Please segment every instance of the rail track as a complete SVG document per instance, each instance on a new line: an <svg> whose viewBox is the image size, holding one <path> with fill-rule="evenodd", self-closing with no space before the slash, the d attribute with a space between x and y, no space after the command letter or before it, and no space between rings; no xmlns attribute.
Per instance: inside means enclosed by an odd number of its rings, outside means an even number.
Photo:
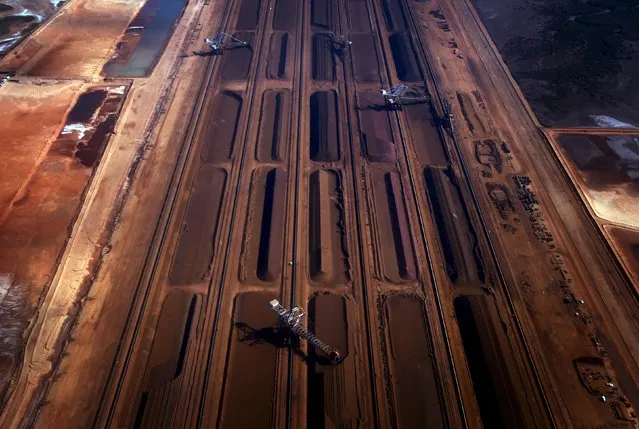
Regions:
<svg viewBox="0 0 639 429"><path fill-rule="evenodd" d="M231 345L221 341L218 332L226 323L224 309L229 308L237 291L232 286L232 260L237 243L238 231L244 227L240 213L244 209L242 187L255 163L251 162L251 124L256 123L257 99L263 88L272 89L261 75L269 46L267 39L275 31L266 27L273 21L276 0L265 0L259 7L259 20L256 27L253 56L243 92L243 121L237 134L243 136L240 146L232 148L239 160L234 157L222 213L229 213L215 236L219 239L214 261L220 273L212 276L205 301L204 326L197 366L203 365L201 384L191 389L198 392L196 426L200 428L212 423L207 414L211 401L210 386L216 353ZM93 426L109 426L114 422L123 387L130 371L136 344L143 325L153 287L158 282L157 275L176 218L180 212L180 195L186 188L198 144L198 131L203 124L206 102L218 92L222 71L215 56L207 66L180 159L174 170L160 219L155 229L153 244L147 258L125 334L120 343L118 352L122 365L114 364L109 384L115 387L104 395L105 402ZM297 102L297 117L288 125L298 133L290 133L291 141L297 140L297 144L288 144L287 210L285 216L293 215L292 227L286 226L284 249L289 249L293 263L288 272L282 269L280 295L293 307L302 296L306 298L303 265L297 262L305 259L300 244L304 212L304 162L302 144L306 130L302 112L307 108L310 92L306 72L312 67L305 48L313 42L307 2L302 2L299 6L295 37L295 63L291 91ZM374 427L384 427L379 411L381 395L375 378L376 342L374 333L376 312L369 307L376 293L369 290L373 285L365 248L366 227L364 202L359 173L364 162L354 137L352 111L357 102L353 94L370 86L358 84L354 74L354 62L349 54L340 66L345 80L337 84L337 89L344 89L343 102L346 107L346 117L338 122L346 124L348 148L341 146L344 169L352 169L353 200L347 211L354 210L355 222L353 235L359 263L358 274L362 303L357 298L358 314L363 314L366 333L366 350L369 361L368 372L373 400ZM420 189L414 176L420 167L412 165L410 149L411 131L399 112L391 115L399 132L401 155L397 167L403 178L407 176L412 196L405 195L415 209L420 235L418 239L425 255L432 296L437 309L437 320L443 336L436 340L443 343L457 408L462 427L470 427L450 339L442 288L435 274L437 268L428 243L428 222L418 197ZM449 138L453 145L477 214L511 313L548 417L556 428L551 409L507 287L504 275L471 182L471 178L453 129L449 137L439 125L437 131L443 140ZM427 81L433 89L433 106L440 116L445 102L430 64L428 49L419 35L418 27L409 4L401 1L412 34L421 51L417 62L428 75ZM286 391L277 395L284 395L286 428L295 427L296 413L294 407L296 383L294 353L289 349L283 385ZM379 66L381 82L391 84L394 79L392 56L387 44L381 42ZM376 24L370 31L381 39L388 37L378 0L366 1L369 6L370 17ZM234 12L243 0L228 0L220 29L232 33ZM348 18L343 7L337 14L337 28L344 34L350 33ZM436 385L441 399L445 397L442 375L440 368ZM215 425L220 427L222 410L222 396L217 406ZM444 410L443 414L447 420L451 410ZM422 289L428 288L423 278ZM341 0L334 3L341 6Z"/></svg>
<svg viewBox="0 0 639 429"><path fill-rule="evenodd" d="M223 64L223 57L210 56L200 87L199 96L193 108L186 139L171 177L169 188L164 200L158 222L154 230L151 248L148 252L140 278L131 311L127 319L125 332L118 346L117 358L111 370L108 386L115 386L111 392L105 389L100 408L96 416L93 426L111 427L132 359L152 290L157 281L156 277L168 237L179 206L180 196L192 166L194 154L196 150L198 131L203 123L206 101L215 95L221 72L220 64ZM228 0L219 28L223 31L232 31L234 12L242 0ZM235 215L245 151L241 151L240 171L237 175L236 193L231 218L231 226ZM250 74L255 81L260 55L257 61L252 62ZM215 307L218 309L222 298L222 289L225 284L222 280ZM231 243L229 239L226 248L225 255L227 259ZM197 425L201 424L201 406ZM216 326L218 315L216 311L215 322ZM122 365L118 369L117 364L121 361ZM255 84L253 86L252 96L255 92ZM211 342L211 350L214 342L214 338ZM228 232L231 237L233 229ZM214 327L213 339L216 331Z"/></svg>
<svg viewBox="0 0 639 429"><path fill-rule="evenodd" d="M238 210L238 203L241 193L241 187L247 153L247 148L250 140L248 131L251 118L254 114L256 109L251 106L257 92L258 73L265 57L261 51L267 34L271 33L265 28L272 14L271 9L276 0L267 0L263 8L266 12L260 15L260 20L256 30L257 42L254 46L254 56L251 65L250 76L247 80L247 91L250 95L248 99L242 102L249 106L248 116L246 120L246 129L240 153L240 161L230 219L230 224L219 283L219 289L215 306L213 324L210 331L210 341L206 357L205 372L202 388L197 423L197 429L203 426L209 380L209 375L212 365L213 353L216 341L221 308L224 296L224 291L227 280L229 262L235 229L237 225L236 218ZM217 422L218 426L222 414L218 414Z"/></svg>
<svg viewBox="0 0 639 429"><path fill-rule="evenodd" d="M419 192L412 173L413 169L407 147L407 139L406 134L410 132L401 120L399 111L395 111L394 115L400 133L399 138L402 149L402 153L407 166L407 170L413 202L416 208L421 240L428 266L427 270L432 287L432 295L437 308L438 318L442 331L447 358L456 395L457 405L463 427L468 427L469 423L466 414L465 407L462 400L462 392L453 355L453 351L450 341L450 337L441 296L442 290L435 275L436 268L427 242L424 216L416 198ZM384 63L379 66L384 68L382 80L387 85L394 85L392 69L392 53L385 49L385 44L381 43L381 49ZM380 13L380 6L377 0L372 1L376 24L381 37L387 37L384 29L384 18ZM402 1L402 6L407 15L411 16L412 34L418 35L417 28L412 20L412 12L410 7ZM440 126L437 131L442 134ZM421 37L415 37L421 41Z"/></svg>
<svg viewBox="0 0 639 429"><path fill-rule="evenodd" d="M367 341L366 346L369 363L369 371L371 394L374 401L373 407L374 429L385 425L381 422L380 413L376 405L378 397L378 389L375 382L374 351L375 342L372 335L373 325L372 321L376 313L370 309L368 303L373 301L368 289L373 283L370 278L369 270L367 270L366 251L364 243L365 232L364 231L366 222L362 220L362 212L364 212L362 201L365 201L360 194L360 189L358 172L360 171L359 158L359 151L356 150L358 137L353 135L354 126L351 114L356 104L349 95L349 87L357 88L353 72L352 54L348 53L342 59L336 58L337 62L341 63L344 80L341 85L344 89L344 102L346 107L345 118L348 131L348 148L344 148L344 152L348 151L352 176L353 197L351 210L354 211L356 224L353 229L359 258L359 276L363 315ZM342 35L348 34L352 31L348 22L348 17L345 16L346 8L340 8L338 15L338 29ZM345 168L348 163L344 162Z"/></svg>
<svg viewBox="0 0 639 429"><path fill-rule="evenodd" d="M536 365L529 345L525 335L510 293L508 289L506 280L490 234L487 228L487 223L475 192L465 159L457 141L453 120L451 121L450 140L457 156L466 184L467 189L470 193L473 206L476 213L480 220L482 233L490 251L492 260L496 268L501 286L518 333L519 338L525 350L529 366L533 372L536 385L543 402L546 413L552 427L558 427ZM421 36L411 8L405 7L411 23L419 47L426 61L425 68L428 73L430 83L435 93L433 105L441 118L444 114L445 98L442 94L431 66L430 53ZM441 137L446 139L446 133L439 128ZM420 225L422 220L420 213Z"/></svg>
<svg viewBox="0 0 639 429"><path fill-rule="evenodd" d="M292 264L291 269L291 281L289 305L292 309L296 304L296 296L298 272L298 264L299 256L297 250L299 223L300 191L302 156L301 146L303 130L301 114L304 108L305 99L304 95L304 73L305 67L304 54L306 43L305 37L308 31L307 26L307 12L308 2L300 2L301 11L298 8L297 25L296 58L300 65L296 64L293 82L293 87L297 89L297 119L296 123L297 135L297 144L295 150L295 158L293 196L293 225L291 255ZM287 358L286 403L286 428L291 429L293 422L293 401L294 371L293 367L294 355L293 351L289 349ZM293 146L289 144L288 151L293 150ZM288 193L291 188L289 174L289 180ZM294 158L289 152L289 158Z"/></svg>

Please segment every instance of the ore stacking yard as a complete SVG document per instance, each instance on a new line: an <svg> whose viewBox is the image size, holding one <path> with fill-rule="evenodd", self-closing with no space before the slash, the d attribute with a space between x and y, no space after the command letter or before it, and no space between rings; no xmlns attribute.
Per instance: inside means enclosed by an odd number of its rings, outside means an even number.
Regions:
<svg viewBox="0 0 639 429"><path fill-rule="evenodd" d="M591 128L545 128L538 122L469 0L0 0L0 428L363 428L639 428L639 163L639 129L601 123Z"/></svg>

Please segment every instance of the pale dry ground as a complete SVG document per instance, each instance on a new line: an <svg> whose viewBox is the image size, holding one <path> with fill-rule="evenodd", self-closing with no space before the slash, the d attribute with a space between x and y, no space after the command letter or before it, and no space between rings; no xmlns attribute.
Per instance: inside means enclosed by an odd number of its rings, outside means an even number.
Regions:
<svg viewBox="0 0 639 429"><path fill-rule="evenodd" d="M613 135L636 135L637 129L607 129L603 130L575 128L576 129L546 129L544 132L554 151L576 188L580 196L593 218L600 228L604 236L609 243L627 274L635 282L635 287L639 289L639 272L633 269L633 265L626 262L634 256L625 253L623 248L616 243L609 233L609 227L619 227L639 231L639 197L630 189L632 185L628 183L617 185L609 185L607 190L597 190L590 188L574 163L563 149L558 139L561 134Z"/></svg>
<svg viewBox="0 0 639 429"><path fill-rule="evenodd" d="M608 239L613 244L615 251L619 256L621 262L634 280L635 284L639 284L639 230L626 228L613 225L602 225Z"/></svg>
<svg viewBox="0 0 639 429"><path fill-rule="evenodd" d="M639 199L627 192L628 185L618 186L611 190L599 191L586 188L583 183L578 182L588 202L597 216L603 220L616 225L634 228L639 228Z"/></svg>
<svg viewBox="0 0 639 429"><path fill-rule="evenodd" d="M134 255L143 260L152 229L148 228L150 220L157 218L157 211L147 217L144 210L149 208L149 199L162 201L164 192L148 193L149 189L165 186L170 174L169 168L179 149L171 131L176 126L182 126L188 113L181 104L190 102L195 95L190 80L182 78L202 68L203 60L197 57L182 58L183 47L191 41L197 19L203 7L203 2L190 2L163 55L151 76L133 83L112 137L98 167L48 293L32 322L27 342L22 370L14 385L14 390L0 416L0 427L11 428L25 425L39 427L87 427L94 414L86 414L87 406L97 404L101 390L97 378L108 371L111 360L88 359L99 355L103 347L114 353L116 344L94 340L98 326L107 329L118 324L111 324L109 310L128 311L128 304L120 305L108 299L119 299L123 290L134 291L134 283L112 281L107 274L88 289L93 276L107 254L110 261L117 261L120 249L129 255L115 264L134 280L139 272ZM78 31L73 33L74 40L58 38L44 49L49 53L57 46L66 62L55 62L43 70L49 75L77 76L96 81L101 79L98 75L124 30L142 2L113 2L106 0L78 0L66 13L53 19L32 37L38 40L49 32L61 36L70 33L60 29L77 27ZM138 186L131 186L131 177L144 154L158 158L154 171L149 171ZM89 27L98 25L104 19L117 24L100 33L95 43L86 43ZM64 355L73 358L62 361L66 366L55 375L56 383L51 384L62 350L82 343L83 337L87 343ZM158 124L163 122L169 130L157 139ZM120 221L119 235L111 237L115 219ZM48 394L42 410L38 409L44 388ZM129 212L121 213L123 202L129 196ZM84 49L66 49L83 39ZM60 85L78 85L72 97L79 95L80 85L72 81ZM67 343L72 328L78 343ZM28 62L23 70L33 70L33 62ZM78 397L86 400L85 404L77 404ZM80 307L82 320L76 321ZM114 327L116 338L122 332ZM63 111L58 119L60 123L64 120Z"/></svg>
<svg viewBox="0 0 639 429"><path fill-rule="evenodd" d="M140 0L74 0L66 5L51 19L37 30L15 50L0 61L0 69L16 71L20 74L45 77L68 79L72 78L85 79L99 78L99 74L104 64L110 57L123 32L144 2Z"/></svg>
<svg viewBox="0 0 639 429"><path fill-rule="evenodd" d="M70 81L56 82L27 79L19 82L10 81L0 87L0 109L2 116L0 123L0 146L2 153L0 160L0 221L6 218L15 200L20 198L20 192L28 182L63 126L64 116L81 89L83 81Z"/></svg>

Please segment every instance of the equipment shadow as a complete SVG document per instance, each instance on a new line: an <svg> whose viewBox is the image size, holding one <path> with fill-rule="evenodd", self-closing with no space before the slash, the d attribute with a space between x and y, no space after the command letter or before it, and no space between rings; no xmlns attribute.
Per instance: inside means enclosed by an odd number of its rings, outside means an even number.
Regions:
<svg viewBox="0 0 639 429"><path fill-rule="evenodd" d="M268 344L277 348L287 348L291 350L295 356L296 356L308 365L317 364L325 366L332 366L336 364L325 357L314 353L306 354L300 347L300 340L298 336L285 327L267 327L256 329L243 322L236 322L235 325L239 332L238 338L241 343L251 346L259 344Z"/></svg>
<svg viewBox="0 0 639 429"><path fill-rule="evenodd" d="M369 104L365 106L361 106L357 105L354 107L355 111L367 111L371 110L376 111L394 111L401 110L401 106L399 105L385 104Z"/></svg>

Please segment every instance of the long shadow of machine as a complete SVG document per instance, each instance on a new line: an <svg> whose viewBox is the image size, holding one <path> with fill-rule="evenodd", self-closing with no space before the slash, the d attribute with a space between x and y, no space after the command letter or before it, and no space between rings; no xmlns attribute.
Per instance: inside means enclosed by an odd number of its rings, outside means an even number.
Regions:
<svg viewBox="0 0 639 429"><path fill-rule="evenodd" d="M272 300L269 304L278 316L277 326L272 326L256 329L243 322L238 322L234 324L240 333L239 341L250 346L261 344L269 344L277 348L290 348L294 354L301 358L306 364L319 364L325 366L333 366L342 362L345 357L332 347L323 342L301 324L301 319L305 314L303 310L297 306L289 310L280 305L277 300ZM310 356L300 348L301 339L305 339L312 351Z"/></svg>
<svg viewBox="0 0 639 429"><path fill-rule="evenodd" d="M299 337L287 327L275 327L271 326L262 328L255 328L243 322L236 322L235 327L240 332L239 341L244 344L251 346L262 344L266 344L279 349L289 349L299 358L307 364L319 364L325 366L332 366L342 362L341 360L335 361L319 353L312 352L308 354L302 350L300 346L301 342Z"/></svg>
<svg viewBox="0 0 639 429"><path fill-rule="evenodd" d="M309 355L304 352L300 347L301 342L298 336L291 332L288 328L282 327L274 327L254 328L243 322L236 322L235 326L240 333L239 337L239 341L244 344L251 346L262 344L267 344L279 349L289 349L307 364L310 360Z"/></svg>
<svg viewBox="0 0 639 429"><path fill-rule="evenodd" d="M428 103L430 99L428 95L424 94L420 89L401 84L387 89L381 89L381 94L384 98L384 104L369 104L365 106L355 105L355 111L365 111L369 110L378 111L401 111L404 106Z"/></svg>
<svg viewBox="0 0 639 429"><path fill-rule="evenodd" d="M343 36L332 35L329 41L327 41L329 48L333 55L340 59L343 62L348 49L352 45L352 41L348 40Z"/></svg>
<svg viewBox="0 0 639 429"><path fill-rule="evenodd" d="M380 112L381 111L395 111L401 109L401 105L393 104L367 104L369 105L361 106L357 105L353 108L357 111L376 111Z"/></svg>

